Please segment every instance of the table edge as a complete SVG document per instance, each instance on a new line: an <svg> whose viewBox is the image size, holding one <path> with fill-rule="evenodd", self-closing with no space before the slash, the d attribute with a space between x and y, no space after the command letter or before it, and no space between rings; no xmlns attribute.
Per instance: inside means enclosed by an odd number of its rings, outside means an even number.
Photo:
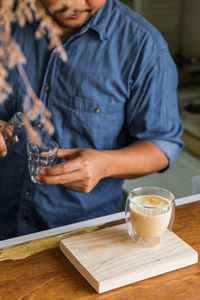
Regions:
<svg viewBox="0 0 200 300"><path fill-rule="evenodd" d="M108 215L101 217L96 218L85 221L75 223L68 225L63 226L38 232L9 239L1 241L0 242L0 249L5 248L3 247L8 247L21 244L35 240L49 237L62 234L73 231L79 229L96 226L110 222L115 221L122 219L124 219L124 213L123 211L118 213ZM175 199L175 203L177 207L178 206L195 202L200 201L200 194L196 194L194 195L188 196L181 198Z"/></svg>

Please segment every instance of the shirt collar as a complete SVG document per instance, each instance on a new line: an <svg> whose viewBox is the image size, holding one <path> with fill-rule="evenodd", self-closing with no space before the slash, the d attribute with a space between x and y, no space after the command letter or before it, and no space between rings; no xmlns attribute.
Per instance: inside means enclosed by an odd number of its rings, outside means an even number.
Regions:
<svg viewBox="0 0 200 300"><path fill-rule="evenodd" d="M110 33L108 32L108 28L112 19L113 11L113 0L106 0L106 2L103 7L98 10L92 18L87 27L95 31L99 34L100 39L103 41L109 39Z"/></svg>

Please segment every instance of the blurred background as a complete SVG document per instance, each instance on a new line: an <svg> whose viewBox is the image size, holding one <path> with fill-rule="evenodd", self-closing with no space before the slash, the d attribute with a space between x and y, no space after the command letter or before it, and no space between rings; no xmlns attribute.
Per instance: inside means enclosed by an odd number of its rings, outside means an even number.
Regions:
<svg viewBox="0 0 200 300"><path fill-rule="evenodd" d="M150 175L134 180L125 180L124 185L125 198L128 191L136 187L148 185L152 185L164 187L173 192L176 198L184 197L193 194L200 193L200 33L200 0L123 0L129 7L150 21L162 34L168 43L170 51L177 65L179 76L178 101L180 114L184 127L184 132L182 138L186 145L184 149L180 154L174 166L169 170L162 174L159 173Z"/></svg>

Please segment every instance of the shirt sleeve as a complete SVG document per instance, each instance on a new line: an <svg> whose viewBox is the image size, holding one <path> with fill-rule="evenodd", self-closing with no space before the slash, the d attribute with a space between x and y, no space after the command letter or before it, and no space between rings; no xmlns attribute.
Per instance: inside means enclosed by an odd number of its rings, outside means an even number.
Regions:
<svg viewBox="0 0 200 300"><path fill-rule="evenodd" d="M168 158L169 162L168 169L172 166L175 161L178 154L184 145L180 138L183 131L183 127L179 115L177 99L177 87L178 79L176 67L174 62L167 50L163 50L160 54L152 58L138 73L137 77L132 81L131 88L130 99L128 100L126 109L127 125L129 129L129 134L130 142L137 140L145 140L154 144L162 150Z"/></svg>

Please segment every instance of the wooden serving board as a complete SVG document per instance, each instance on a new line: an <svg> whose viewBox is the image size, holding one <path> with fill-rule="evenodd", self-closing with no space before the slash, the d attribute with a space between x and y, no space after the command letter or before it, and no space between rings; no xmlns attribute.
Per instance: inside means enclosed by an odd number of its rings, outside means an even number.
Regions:
<svg viewBox="0 0 200 300"><path fill-rule="evenodd" d="M155 276L194 264L198 262L198 253L192 248L172 232L167 231L164 235L162 244L154 248L145 248L138 244L134 243L127 233L126 224L123 224L64 239L60 243L60 248L65 255L76 268L94 288L99 293L100 293Z"/></svg>

